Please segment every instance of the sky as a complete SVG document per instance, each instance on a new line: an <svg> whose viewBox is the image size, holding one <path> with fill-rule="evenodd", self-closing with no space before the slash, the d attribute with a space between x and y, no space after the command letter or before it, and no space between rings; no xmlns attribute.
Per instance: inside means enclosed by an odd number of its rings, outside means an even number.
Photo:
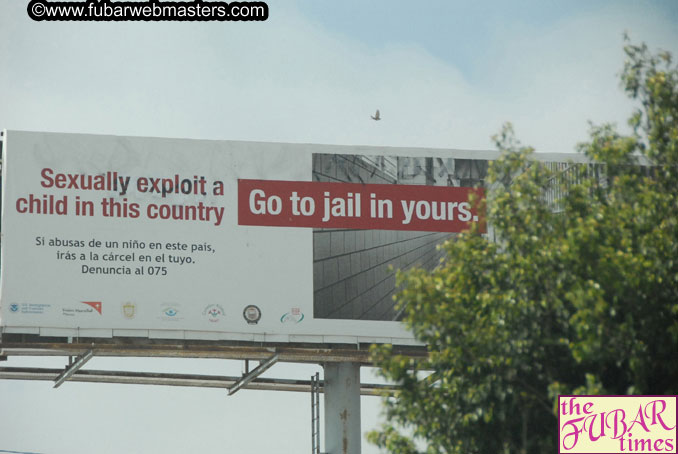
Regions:
<svg viewBox="0 0 678 454"><path fill-rule="evenodd" d="M485 150L494 148L491 138L505 122L513 122L519 140L541 152L574 152L576 144L586 139L589 124L616 123L622 130L633 105L620 90L618 75L624 62L622 34L626 30L635 42L645 41L651 48L678 52L678 3L674 1L426 1L269 1L269 19L264 22L186 23L34 22L26 15L26 0L0 0L0 128L45 131L208 139ZM51 453L181 453L188 452L293 453L310 451L310 394L244 390L229 398L224 390L72 383L53 391L51 382L4 381L0 381L0 450ZM239 375L243 366L240 362L217 360L119 359L94 358L85 368ZM275 364L264 376L305 379L323 369L318 365ZM379 398L362 398L362 431L373 429L381 422ZM64 367L64 358L11 358L0 366ZM364 441L362 453L375 454L380 451ZM363 370L364 381L376 381L369 369ZM369 119L380 108L382 122Z"/></svg>

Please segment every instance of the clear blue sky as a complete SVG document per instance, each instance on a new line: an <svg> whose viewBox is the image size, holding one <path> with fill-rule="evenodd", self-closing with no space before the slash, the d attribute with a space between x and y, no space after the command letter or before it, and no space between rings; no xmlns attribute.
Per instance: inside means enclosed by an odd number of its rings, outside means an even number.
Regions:
<svg viewBox="0 0 678 454"><path fill-rule="evenodd" d="M260 23L34 23L26 16L25 0L0 0L0 128L215 139L491 149L491 137L506 120L514 122L519 138L541 151L569 152L586 137L587 121L623 123L632 106L619 90L617 75L623 64L622 34L626 29L635 41L645 41L652 47L678 51L678 3L674 1L426 1L270 1L270 20ZM0 381L0 449L46 453L237 452L243 453L306 452L310 449L310 399L309 395L245 391L230 397L218 390L68 383L54 391L49 382ZM96 358L87 366L238 375L242 365L220 361L117 360ZM266 375L307 379L320 367L276 365ZM363 398L363 431L378 424L379 401ZM63 367L63 360L13 359L0 365ZM373 123L368 117L379 107L384 120ZM377 453L374 447L364 444L363 453Z"/></svg>

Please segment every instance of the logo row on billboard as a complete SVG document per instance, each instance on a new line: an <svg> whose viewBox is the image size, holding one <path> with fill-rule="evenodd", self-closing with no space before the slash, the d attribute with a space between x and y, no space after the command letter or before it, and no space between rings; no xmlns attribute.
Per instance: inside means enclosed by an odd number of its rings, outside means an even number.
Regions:
<svg viewBox="0 0 678 454"><path fill-rule="evenodd" d="M96 314L103 315L104 304L100 301L82 301L80 304L61 308L62 315L68 317L90 314ZM163 303L157 313L156 318L162 321L176 322L184 319L187 311L180 303ZM52 304L13 303L9 305L9 313L32 314L43 314L51 308ZM203 308L202 313L203 317L212 323L217 323L228 316L223 306L218 304L210 304ZM258 324L262 317L262 310L257 305L246 305L242 311L242 317L249 324L254 325ZM286 324L298 324L304 320L305 315L300 308L292 308L287 312L283 313L280 317L280 322ZM134 320L139 313L138 306L135 302L122 302L120 306L122 317L128 320Z"/></svg>

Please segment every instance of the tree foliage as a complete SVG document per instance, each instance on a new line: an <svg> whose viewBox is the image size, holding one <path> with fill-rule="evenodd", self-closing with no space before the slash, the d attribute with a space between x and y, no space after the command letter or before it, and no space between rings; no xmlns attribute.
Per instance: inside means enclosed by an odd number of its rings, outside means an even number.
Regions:
<svg viewBox="0 0 678 454"><path fill-rule="evenodd" d="M447 259L432 272L417 270L399 274L398 304L405 310L405 323L429 349L428 360L418 360L392 354L388 346L374 349L374 357L384 376L402 385L396 395L385 402L387 425L369 435L369 440L391 453L417 453L423 444L426 453L455 453L548 452L556 447L557 394L678 394L678 71L668 53L651 53L646 46L626 43L627 58L621 77L623 90L640 105L629 121L633 132L625 136L609 125L591 127L590 140L577 148L592 162L557 169L531 159L532 150L517 142L509 125L494 139L503 156L491 165L486 213L494 235L480 235L472 230L445 244Z"/></svg>

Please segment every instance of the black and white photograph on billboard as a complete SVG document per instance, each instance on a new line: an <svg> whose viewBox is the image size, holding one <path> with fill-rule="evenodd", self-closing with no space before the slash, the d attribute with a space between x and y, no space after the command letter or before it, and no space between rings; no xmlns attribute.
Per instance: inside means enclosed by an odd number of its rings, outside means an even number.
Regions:
<svg viewBox="0 0 678 454"><path fill-rule="evenodd" d="M445 253L438 247L456 233L390 230L354 229L313 229L313 288L314 296L313 309L315 318L396 321L401 317L394 300L396 289L396 270L406 271L416 266L430 271L439 265ZM487 175L488 161L480 159L457 159L453 158L350 155L315 153L313 157L313 181L344 183L418 185L445 187L483 187Z"/></svg>

